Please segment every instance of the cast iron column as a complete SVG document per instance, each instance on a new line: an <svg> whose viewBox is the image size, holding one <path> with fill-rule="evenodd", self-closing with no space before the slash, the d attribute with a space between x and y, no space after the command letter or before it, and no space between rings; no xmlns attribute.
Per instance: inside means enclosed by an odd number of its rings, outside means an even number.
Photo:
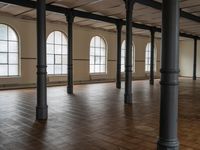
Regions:
<svg viewBox="0 0 200 150"><path fill-rule="evenodd" d="M116 25L117 25L117 67L116 82L116 86L119 90L121 87L121 37L122 23L120 20Z"/></svg>
<svg viewBox="0 0 200 150"><path fill-rule="evenodd" d="M71 10L66 14L68 25L68 81L67 90L68 94L73 94L73 28L74 16L72 10Z"/></svg>
<svg viewBox="0 0 200 150"><path fill-rule="evenodd" d="M155 36L155 32L152 28L151 33L151 53L150 68L150 84L153 85L154 83L154 50Z"/></svg>
<svg viewBox="0 0 200 150"><path fill-rule="evenodd" d="M194 38L194 56L193 69L193 80L196 80L196 69L197 63L196 65L197 61L197 38Z"/></svg>
<svg viewBox="0 0 200 150"><path fill-rule="evenodd" d="M37 0L37 98L36 115L36 119L39 120L44 120L48 118L48 113L47 98L46 75L47 77L46 66L47 68L46 63L46 4L45 0Z"/></svg>
<svg viewBox="0 0 200 150"><path fill-rule="evenodd" d="M161 82L160 80L161 88L161 95L160 118L160 132L158 144L158 150L178 150L179 148L179 144L177 134L178 111L178 86L179 80L178 82L179 70L179 15L180 17L179 10L179 0L163 0L162 9L162 47L161 72Z"/></svg>
<svg viewBox="0 0 200 150"><path fill-rule="evenodd" d="M125 100L125 103L130 104L132 103L132 30L133 8L135 1L136 0L125 0L126 10L126 53L125 70L125 92L124 96Z"/></svg>

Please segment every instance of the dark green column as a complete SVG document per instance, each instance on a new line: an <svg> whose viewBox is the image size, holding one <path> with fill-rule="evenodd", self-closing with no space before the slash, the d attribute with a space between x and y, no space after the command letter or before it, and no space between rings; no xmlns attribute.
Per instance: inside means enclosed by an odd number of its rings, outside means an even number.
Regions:
<svg viewBox="0 0 200 150"><path fill-rule="evenodd" d="M151 52L150 67L150 84L153 85L154 83L154 49L155 45L154 47L155 39L155 32L152 28L151 33Z"/></svg>

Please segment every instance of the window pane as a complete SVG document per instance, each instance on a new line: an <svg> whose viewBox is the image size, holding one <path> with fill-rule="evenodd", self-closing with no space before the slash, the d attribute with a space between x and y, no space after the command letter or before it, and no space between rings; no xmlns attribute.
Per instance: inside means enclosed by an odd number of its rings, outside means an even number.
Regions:
<svg viewBox="0 0 200 150"><path fill-rule="evenodd" d="M61 69L62 69L61 65L55 65L55 74L61 74L62 73Z"/></svg>
<svg viewBox="0 0 200 150"><path fill-rule="evenodd" d="M0 41L0 52L7 52L8 48L7 46L7 42L5 41Z"/></svg>
<svg viewBox="0 0 200 150"><path fill-rule="evenodd" d="M105 57L101 57L101 64L106 64L105 61Z"/></svg>
<svg viewBox="0 0 200 150"><path fill-rule="evenodd" d="M100 37L96 36L95 39L95 47L101 47L100 41Z"/></svg>
<svg viewBox="0 0 200 150"><path fill-rule="evenodd" d="M50 44L47 44L47 53L50 54L54 54L54 45Z"/></svg>
<svg viewBox="0 0 200 150"><path fill-rule="evenodd" d="M100 57L95 57L95 64L100 64Z"/></svg>
<svg viewBox="0 0 200 150"><path fill-rule="evenodd" d="M100 56L101 54L101 49L100 48L96 48L95 50L95 54L96 56Z"/></svg>
<svg viewBox="0 0 200 150"><path fill-rule="evenodd" d="M100 66L99 65L95 65L95 71L96 73L100 72Z"/></svg>
<svg viewBox="0 0 200 150"><path fill-rule="evenodd" d="M67 46L62 46L62 54L67 54L68 50Z"/></svg>
<svg viewBox="0 0 200 150"><path fill-rule="evenodd" d="M15 31L11 28L9 26L8 31L8 40L14 41L18 41L17 35L16 35Z"/></svg>
<svg viewBox="0 0 200 150"><path fill-rule="evenodd" d="M9 52L18 52L18 42L9 42Z"/></svg>
<svg viewBox="0 0 200 150"><path fill-rule="evenodd" d="M101 66L100 70L101 68L101 72L105 72L105 65L101 65L100 68Z"/></svg>
<svg viewBox="0 0 200 150"><path fill-rule="evenodd" d="M61 37L61 32L57 31L55 31L55 44L61 44L61 40L62 42Z"/></svg>
<svg viewBox="0 0 200 150"><path fill-rule="evenodd" d="M94 65L90 65L90 73L94 73Z"/></svg>
<svg viewBox="0 0 200 150"><path fill-rule="evenodd" d="M14 76L18 75L18 65L9 65L9 75L16 75Z"/></svg>
<svg viewBox="0 0 200 150"><path fill-rule="evenodd" d="M18 64L18 54L16 53L9 53L9 64Z"/></svg>
<svg viewBox="0 0 200 150"><path fill-rule="evenodd" d="M54 42L54 32L52 33L48 36L47 43L50 44L48 43L53 44Z"/></svg>
<svg viewBox="0 0 200 150"><path fill-rule="evenodd" d="M62 65L62 74L67 74L67 65Z"/></svg>
<svg viewBox="0 0 200 150"><path fill-rule="evenodd" d="M55 64L61 64L61 55L55 55Z"/></svg>
<svg viewBox="0 0 200 150"><path fill-rule="evenodd" d="M62 44L67 45L67 38L63 33L62 36Z"/></svg>
<svg viewBox="0 0 200 150"><path fill-rule="evenodd" d="M0 24L0 40L7 40L7 26L2 24Z"/></svg>
<svg viewBox="0 0 200 150"><path fill-rule="evenodd" d="M94 64L94 56L90 56L90 64Z"/></svg>
<svg viewBox="0 0 200 150"><path fill-rule="evenodd" d="M47 73L50 74L54 74L54 66L52 65L48 65L47 68Z"/></svg>
<svg viewBox="0 0 200 150"><path fill-rule="evenodd" d="M54 55L47 55L47 64L54 64Z"/></svg>
<svg viewBox="0 0 200 150"><path fill-rule="evenodd" d="M93 37L90 44L90 47L95 47L95 41Z"/></svg>
<svg viewBox="0 0 200 150"><path fill-rule="evenodd" d="M61 49L61 45L55 45L55 54L61 54L62 50Z"/></svg>
<svg viewBox="0 0 200 150"><path fill-rule="evenodd" d="M95 53L94 50L95 52L94 48L90 48L90 55L94 56L95 54Z"/></svg>
<svg viewBox="0 0 200 150"><path fill-rule="evenodd" d="M101 50L101 56L106 56L105 49L103 47Z"/></svg>
<svg viewBox="0 0 200 150"><path fill-rule="evenodd" d="M8 57L7 53L0 53L0 64L7 64L8 62L7 56Z"/></svg>
<svg viewBox="0 0 200 150"><path fill-rule="evenodd" d="M62 64L65 64L66 66L67 62L67 55L62 55Z"/></svg>
<svg viewBox="0 0 200 150"><path fill-rule="evenodd" d="M0 76L8 76L8 69L7 65L0 65Z"/></svg>

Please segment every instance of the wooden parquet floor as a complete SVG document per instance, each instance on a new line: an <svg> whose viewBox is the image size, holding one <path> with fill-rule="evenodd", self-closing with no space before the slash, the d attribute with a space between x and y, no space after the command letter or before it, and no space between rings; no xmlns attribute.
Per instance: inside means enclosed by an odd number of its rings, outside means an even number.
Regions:
<svg viewBox="0 0 200 150"><path fill-rule="evenodd" d="M154 86L150 86L148 81L133 81L133 105L124 105L123 96L124 98L124 87L120 90L115 88L115 83L92 84L84 85L78 85L74 86L75 95L68 95L66 92L66 87L52 87L48 88L48 95L49 117L48 122L39 122L35 121L36 89L11 90L5 91L0 91L0 150L87 150L156 150L156 143L158 138L159 120L159 81L157 80ZM193 82L191 79L180 79L179 110L179 128L180 150L200 150L200 81Z"/></svg>

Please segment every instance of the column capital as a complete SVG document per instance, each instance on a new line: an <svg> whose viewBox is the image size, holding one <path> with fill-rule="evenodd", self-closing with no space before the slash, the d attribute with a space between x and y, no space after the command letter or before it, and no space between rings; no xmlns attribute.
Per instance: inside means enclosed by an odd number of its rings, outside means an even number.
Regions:
<svg viewBox="0 0 200 150"><path fill-rule="evenodd" d="M75 16L73 10L74 9L67 9L65 15L68 23L73 23L74 21Z"/></svg>
<svg viewBox="0 0 200 150"><path fill-rule="evenodd" d="M117 30L120 31L122 30L123 22L123 20L121 19L117 21L116 24Z"/></svg>

